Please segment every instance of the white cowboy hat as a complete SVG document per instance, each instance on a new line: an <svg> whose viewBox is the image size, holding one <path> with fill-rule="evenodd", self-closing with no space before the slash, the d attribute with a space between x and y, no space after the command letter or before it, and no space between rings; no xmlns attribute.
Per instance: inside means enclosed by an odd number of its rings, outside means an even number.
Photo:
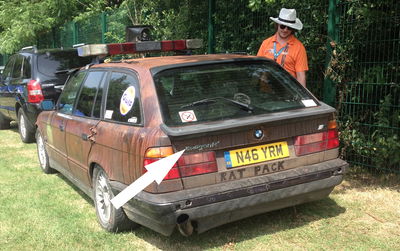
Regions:
<svg viewBox="0 0 400 251"><path fill-rule="evenodd" d="M302 23L296 16L296 10L294 9L289 9L283 8L280 10L279 17L277 18L270 17L270 19L276 23L281 24L287 26L296 30L300 30L303 28L303 24Z"/></svg>

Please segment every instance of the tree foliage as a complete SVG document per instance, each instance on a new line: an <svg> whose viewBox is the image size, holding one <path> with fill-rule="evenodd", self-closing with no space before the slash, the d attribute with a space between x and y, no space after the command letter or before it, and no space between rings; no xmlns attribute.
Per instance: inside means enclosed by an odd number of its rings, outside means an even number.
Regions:
<svg viewBox="0 0 400 251"><path fill-rule="evenodd" d="M34 0L10 0L8 1L0 1L0 53L12 53L24 46L35 44L38 38L42 35L50 31L53 27L58 27L66 22L80 15L84 16L82 13L98 12L107 8L114 8L119 6L123 0Z"/></svg>

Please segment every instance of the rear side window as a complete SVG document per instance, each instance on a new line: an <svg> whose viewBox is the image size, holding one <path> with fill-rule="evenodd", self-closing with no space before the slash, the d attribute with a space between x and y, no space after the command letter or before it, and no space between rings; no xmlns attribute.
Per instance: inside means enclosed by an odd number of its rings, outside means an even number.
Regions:
<svg viewBox="0 0 400 251"><path fill-rule="evenodd" d="M101 112L102 102L104 90L104 82L106 81L102 81L98 87L97 95L96 96L95 103L93 109L93 113L92 117L99 118L101 117Z"/></svg>
<svg viewBox="0 0 400 251"><path fill-rule="evenodd" d="M68 51L48 51L44 53L38 55L38 71L48 76L55 76L56 72L81 67L90 63L92 58L88 57L79 57L76 50L71 51L67 50Z"/></svg>
<svg viewBox="0 0 400 251"><path fill-rule="evenodd" d="M23 76L21 76L25 79L27 79L31 78L31 68L30 61L31 57L24 57L23 66Z"/></svg>
<svg viewBox="0 0 400 251"><path fill-rule="evenodd" d="M85 76L86 72L79 72L76 74L69 80L60 96L58 104L58 111L62 113L68 114L72 114L73 106L75 101L81 84Z"/></svg>
<svg viewBox="0 0 400 251"><path fill-rule="evenodd" d="M98 87L100 84L102 80L104 73L105 72L96 71L94 72L89 72L87 77L84 83L83 84L76 107L74 111L74 115L81 116L91 117L92 115L92 111L96 96L98 91Z"/></svg>
<svg viewBox="0 0 400 251"><path fill-rule="evenodd" d="M23 57L19 55L17 55L15 61L12 74L12 78L20 78L22 73Z"/></svg>
<svg viewBox="0 0 400 251"><path fill-rule="evenodd" d="M113 120L119 122L124 122L134 124L141 124L141 115L139 97L138 81L137 77L129 74L124 73L112 72L108 88L107 96L106 109L104 116L105 119Z"/></svg>
<svg viewBox="0 0 400 251"><path fill-rule="evenodd" d="M277 65L266 61L244 61L232 63L220 63L176 68L165 70L156 74L154 79L165 125L181 125L191 123L214 121L258 115L313 106L317 106L317 101L286 72Z"/></svg>

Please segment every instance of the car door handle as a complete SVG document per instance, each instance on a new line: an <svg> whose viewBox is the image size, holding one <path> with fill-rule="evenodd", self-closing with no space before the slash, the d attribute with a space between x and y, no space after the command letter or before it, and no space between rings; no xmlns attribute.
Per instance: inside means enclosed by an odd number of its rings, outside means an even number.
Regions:
<svg viewBox="0 0 400 251"><path fill-rule="evenodd" d="M82 132L81 137L84 141L88 141L89 137L88 134L84 133L83 134Z"/></svg>
<svg viewBox="0 0 400 251"><path fill-rule="evenodd" d="M81 138L85 141L86 141L90 140L93 144L95 141L95 137L93 137L97 134L97 130L96 129L92 127L93 128L88 129L91 131L91 134L89 135L85 133L83 133L81 134Z"/></svg>

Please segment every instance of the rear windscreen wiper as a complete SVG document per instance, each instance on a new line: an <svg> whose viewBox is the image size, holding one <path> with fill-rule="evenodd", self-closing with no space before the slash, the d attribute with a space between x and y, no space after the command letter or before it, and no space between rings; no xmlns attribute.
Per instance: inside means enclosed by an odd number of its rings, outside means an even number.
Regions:
<svg viewBox="0 0 400 251"><path fill-rule="evenodd" d="M255 109L253 107L247 104L234 100L222 97L211 97L213 98L208 98L192 102L188 104L184 105L181 106L181 108L193 107L196 106L209 104L217 102L217 100L221 100L226 101L230 104L237 106L249 112L251 112Z"/></svg>
<svg viewBox="0 0 400 251"><path fill-rule="evenodd" d="M73 69L68 69L56 71L55 73L56 75L61 74L67 74L69 75L75 72L81 68L71 68Z"/></svg>

